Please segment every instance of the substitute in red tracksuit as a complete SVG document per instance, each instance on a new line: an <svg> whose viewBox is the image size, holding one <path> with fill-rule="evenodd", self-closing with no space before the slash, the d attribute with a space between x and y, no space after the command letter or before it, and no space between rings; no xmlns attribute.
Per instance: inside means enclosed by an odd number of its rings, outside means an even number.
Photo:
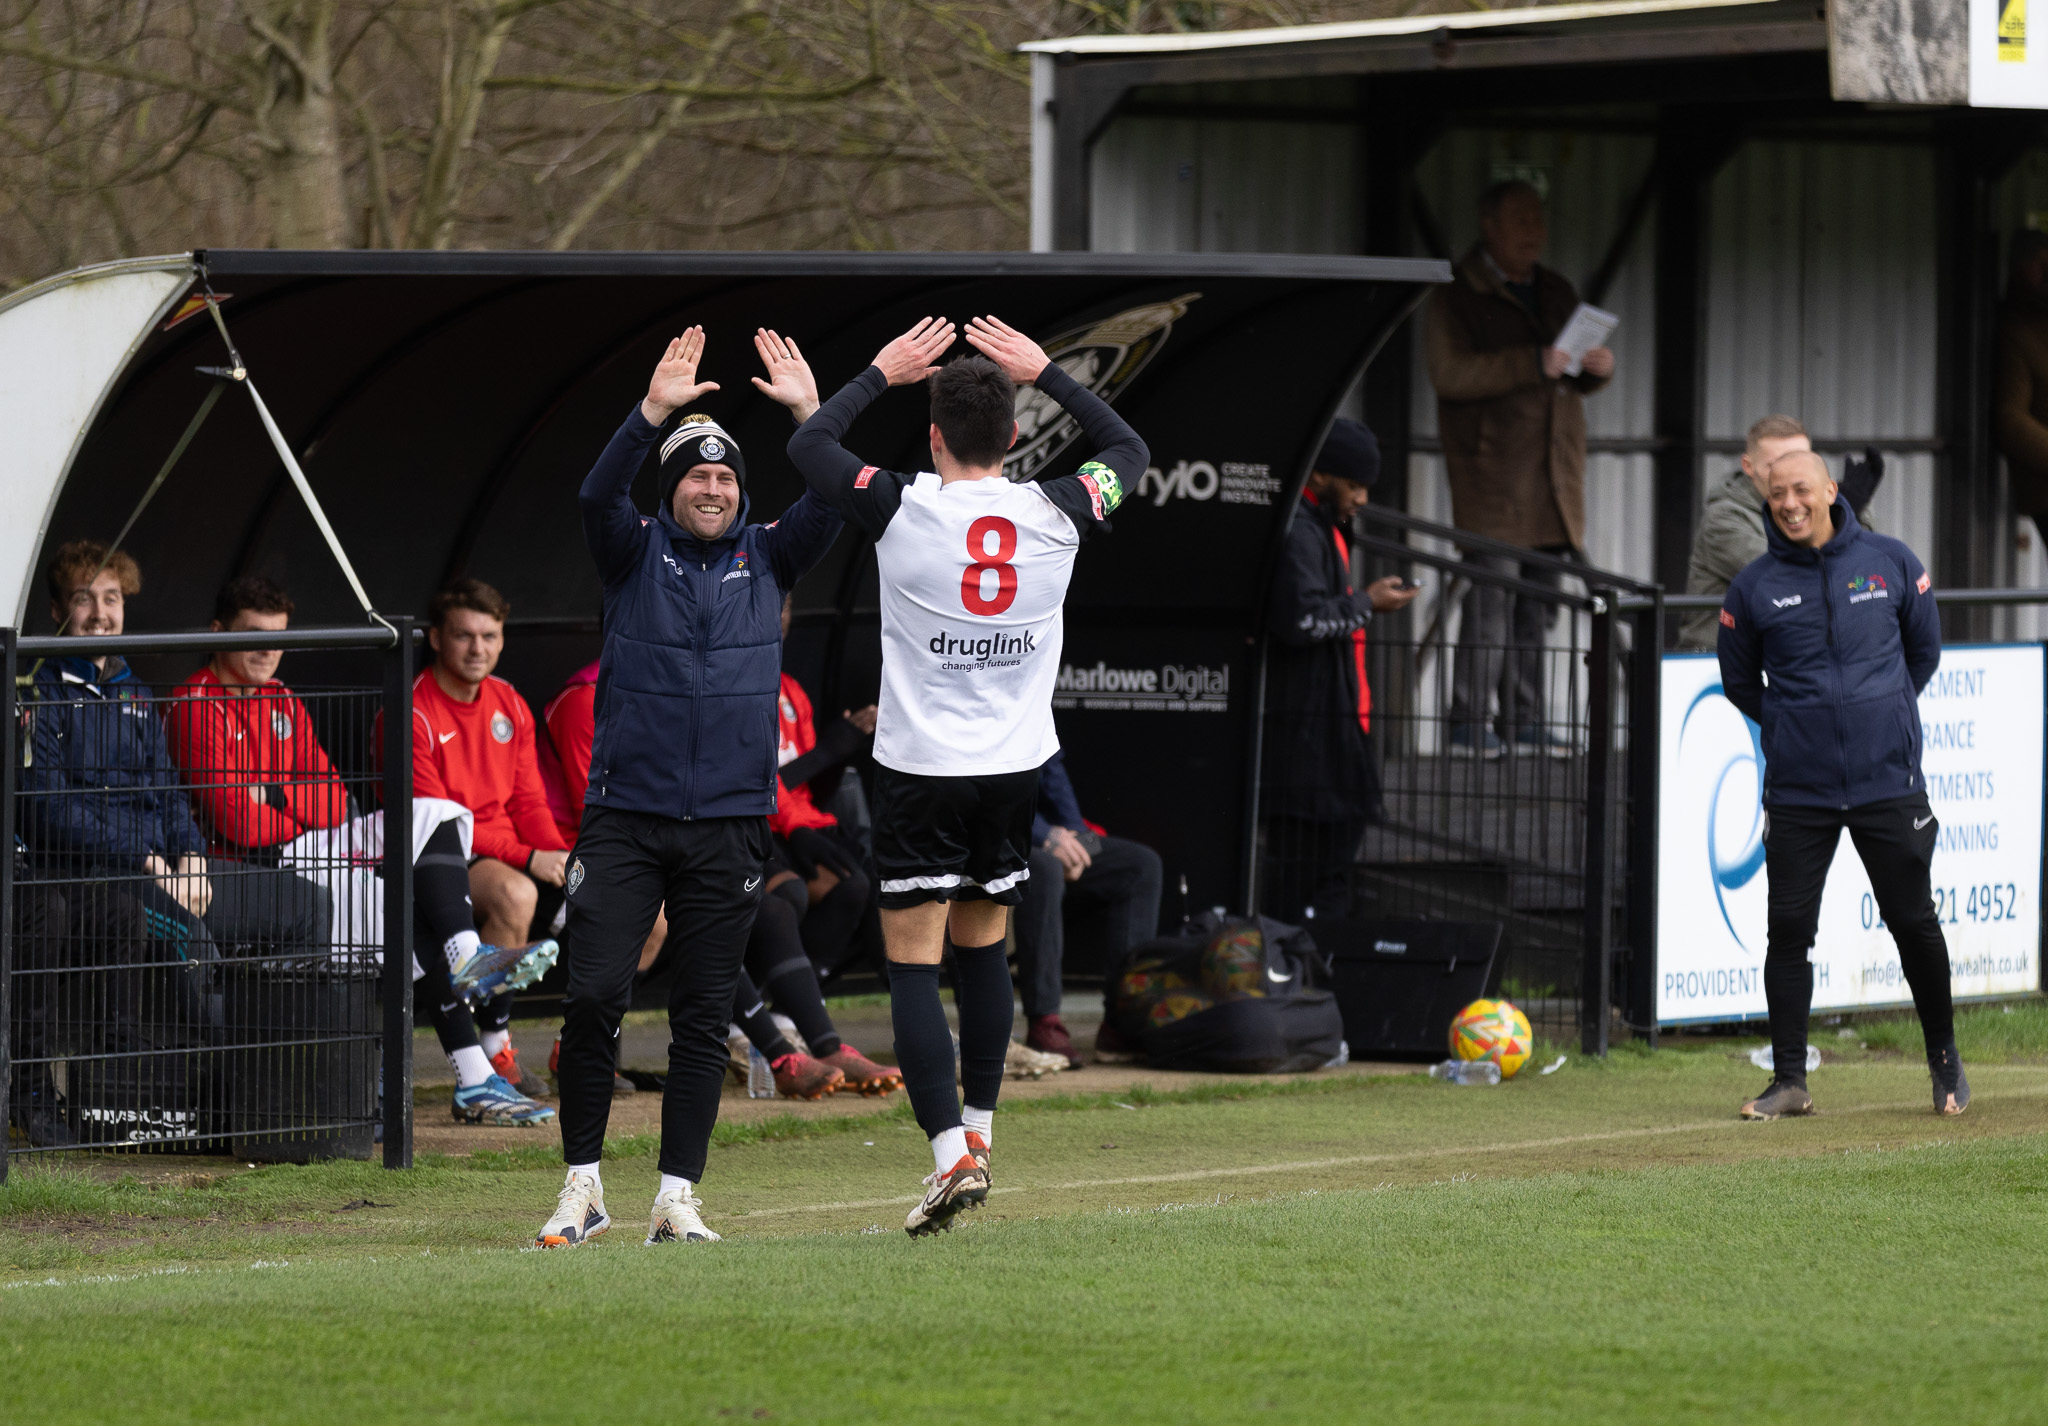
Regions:
<svg viewBox="0 0 2048 1426"><path fill-rule="evenodd" d="M306 707L278 680L245 665L265 658L274 670L277 651L223 653L178 686L166 720L171 750L189 783L214 856L242 857L252 848L281 847L306 831L338 826L347 814L347 794L315 733Z"/></svg>
<svg viewBox="0 0 2048 1426"><path fill-rule="evenodd" d="M551 813L562 841L573 847L582 818L595 730L595 694L600 665L596 660L573 673L542 711L543 735L537 739L538 764Z"/></svg>
<svg viewBox="0 0 2048 1426"><path fill-rule="evenodd" d="M469 809L474 818L470 888L482 938L492 945L517 946L529 943L541 884L559 888L565 880L567 845L551 815L537 760L535 722L528 704L509 683L491 674L503 650L503 627L510 606L491 585L464 579L443 590L434 600L429 641L436 659L414 682L414 796L445 798Z"/></svg>
<svg viewBox="0 0 2048 1426"><path fill-rule="evenodd" d="M1365 671L1365 628L1376 613L1403 608L1417 595L1397 576L1384 577L1362 590L1353 589L1346 529L1380 473L1377 443L1368 427L1339 418L1319 454L1289 527L1269 606L1269 645L1261 810L1268 819L1268 869L1261 909L1282 921L1299 922L1308 911L1325 916L1346 914L1348 869L1366 825L1379 812L1379 782L1370 744L1370 690Z"/></svg>

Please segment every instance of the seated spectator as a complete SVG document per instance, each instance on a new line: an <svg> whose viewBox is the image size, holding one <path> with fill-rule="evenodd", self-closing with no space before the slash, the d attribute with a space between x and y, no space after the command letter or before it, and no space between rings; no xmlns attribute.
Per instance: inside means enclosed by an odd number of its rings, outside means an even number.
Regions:
<svg viewBox="0 0 2048 1426"><path fill-rule="evenodd" d="M737 989L733 1017L771 1065L780 1094L813 1099L846 1087L867 1094L887 1094L901 1084L899 1072L872 1062L840 1038L827 1011L802 931L812 904L805 882L789 864L786 845L778 838L765 874L764 894L746 950L745 967ZM580 825L594 731L597 663L576 671L545 707L540 761L553 815L566 831ZM802 712L801 738L807 746L811 739L808 701L792 680L783 675L784 747L788 749L798 707ZM800 1053L776 1026L760 987L766 987L779 1011L796 1024L810 1052ZM647 974L658 957L667 933L666 913L660 913L641 954L640 971ZM871 880L847 866L845 893L833 909L850 898L865 903ZM824 900L841 885L838 873L808 863ZM778 814L770 819L771 832L794 800L787 790L778 786ZM847 864L843 852L828 849L832 861ZM783 630L787 631L788 603L785 599ZM820 847L806 838L814 854Z"/></svg>
<svg viewBox="0 0 2048 1426"><path fill-rule="evenodd" d="M1154 850L1134 841L1104 834L1085 820L1060 753L1056 753L1039 772L1039 810L1033 824L1030 872L1015 919L1022 998L1027 1019L1026 1045L1043 1053L1065 1056L1072 1068L1084 1064L1060 1015L1066 915L1089 910L1106 912L1108 929L1104 970L1105 1010L1133 946L1157 934L1163 878L1162 860ZM1106 1057L1135 1053L1120 1041L1107 1012L1097 1039L1098 1054Z"/></svg>
<svg viewBox="0 0 2048 1426"><path fill-rule="evenodd" d="M276 678L281 650L216 651L209 663L178 686L166 720L173 753L188 778L215 855L275 860L278 848L310 829L337 827L347 815L347 794L317 737L307 708ZM283 631L295 606L282 587L260 575L232 579L218 594L210 628L216 632Z"/></svg>
<svg viewBox="0 0 2048 1426"><path fill-rule="evenodd" d="M1724 595L1736 574L1767 552L1766 515L1769 469L1782 455L1812 449L1807 431L1795 417L1771 414L1751 425L1738 471L1732 472L1707 496L1689 560L1687 594ZM1882 456L1868 447L1862 460L1846 460L1839 490L1866 529L1870 528L1868 509L1884 471ZM1697 612L1682 622L1679 648L1689 651L1713 651L1718 647L1719 608Z"/></svg>
<svg viewBox="0 0 2048 1426"><path fill-rule="evenodd" d="M28 755L22 775L22 821L38 876L117 880L144 906L154 945L195 971L183 978L196 1002L188 1008L212 1024L219 1015L219 985L206 968L220 959L219 942L263 946L274 955L327 958L332 904L326 890L290 872L223 857L209 858L153 695L117 655L52 658L36 666L26 693ZM141 591L140 574L132 558L95 540L60 546L47 570L53 616L66 636L118 635L124 627L126 600Z"/></svg>
<svg viewBox="0 0 2048 1426"><path fill-rule="evenodd" d="M493 674L504 648L504 624L511 606L495 588L466 578L447 586L432 601L429 641L435 660L414 682L414 795L451 800L472 813L474 832L468 871L469 894L483 942L523 953L543 944L531 934L545 886L553 897L564 884L569 856L540 779L534 720L529 706L511 685ZM478 1016L483 1048L499 1074L526 1095L536 1098L548 1092L544 1080L520 1066L510 1037L511 991L493 997Z"/></svg>

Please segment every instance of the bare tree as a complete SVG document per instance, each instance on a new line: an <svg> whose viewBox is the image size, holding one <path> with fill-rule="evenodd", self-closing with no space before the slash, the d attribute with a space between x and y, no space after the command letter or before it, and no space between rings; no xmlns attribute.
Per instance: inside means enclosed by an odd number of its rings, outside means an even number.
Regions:
<svg viewBox="0 0 2048 1426"><path fill-rule="evenodd" d="M1027 69L1015 46L1046 34L1286 23L1412 8L1388 0L594 0L0 0L0 284L10 286L79 261L199 245L965 247L1014 246L1022 237L1028 176Z"/></svg>

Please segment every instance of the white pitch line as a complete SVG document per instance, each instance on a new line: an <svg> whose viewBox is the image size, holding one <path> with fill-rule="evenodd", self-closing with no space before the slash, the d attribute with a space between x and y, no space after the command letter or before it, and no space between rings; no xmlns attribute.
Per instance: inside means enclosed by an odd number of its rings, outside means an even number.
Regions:
<svg viewBox="0 0 2048 1426"><path fill-rule="evenodd" d="M1547 1148L1752 1127L1740 1118L1708 1121L1486 1144L1445 1146L1403 1151L1193 1170L1172 1173L1080 1180L1040 1185L1016 1185L993 1188L990 1195L1038 1191L1068 1191L1176 1183L1310 1171L1476 1154L1491 1155ZM742 1219L880 1208L920 1202L918 1195L759 1209L716 1215L723 1218ZM1921 1101L1861 1105L1827 1112L1827 1117L1874 1112L1893 1112L1920 1107ZM2040 1097L2048 1094L2048 1086L2002 1092L1998 1098Z"/></svg>

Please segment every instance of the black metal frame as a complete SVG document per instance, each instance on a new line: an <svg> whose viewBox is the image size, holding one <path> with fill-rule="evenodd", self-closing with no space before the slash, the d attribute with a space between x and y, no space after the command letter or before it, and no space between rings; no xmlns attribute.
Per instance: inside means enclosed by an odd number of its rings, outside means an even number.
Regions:
<svg viewBox="0 0 2048 1426"><path fill-rule="evenodd" d="M172 654L210 654L223 649L380 650L385 652L381 710L389 743L383 776L386 833L383 870L386 938L381 980L384 1001L383 1092L384 1161L387 1169L411 1166L412 1009L411 958L412 933L411 762L413 646L418 636L411 619L403 618L364 627L308 628L279 631L170 633L80 637L22 636L12 627L0 627L0 654L6 676L0 679L0 821L11 835L16 825L20 753L16 669L22 657ZM0 859L0 1124L10 1123L12 962L15 936L15 887L12 853ZM5 1182L12 1151L0 1152L0 1182Z"/></svg>

